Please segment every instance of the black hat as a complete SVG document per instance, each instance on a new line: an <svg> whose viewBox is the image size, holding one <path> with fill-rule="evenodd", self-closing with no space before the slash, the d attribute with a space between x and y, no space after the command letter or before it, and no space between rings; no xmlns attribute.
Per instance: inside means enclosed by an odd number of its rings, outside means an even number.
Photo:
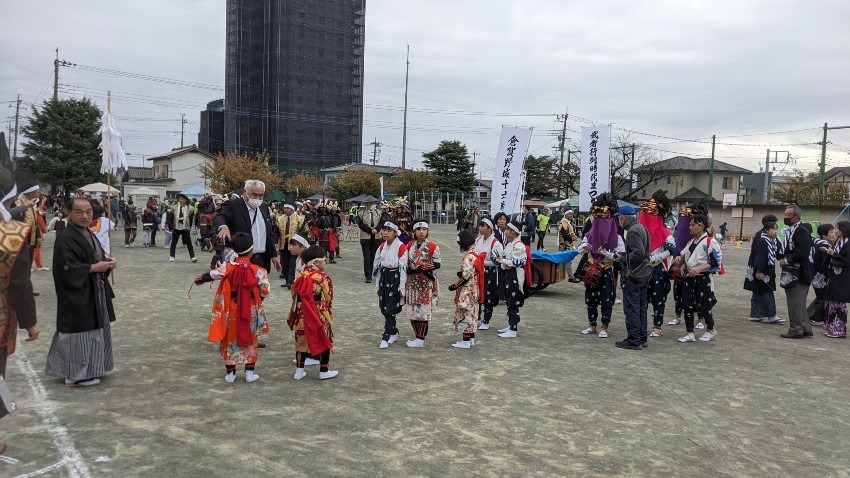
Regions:
<svg viewBox="0 0 850 478"><path fill-rule="evenodd" d="M311 261L317 259L326 259L326 251L321 247L317 245L313 245L308 248L302 253L301 257L303 262L307 264Z"/></svg>
<svg viewBox="0 0 850 478"><path fill-rule="evenodd" d="M188 196L182 193L178 193L175 197L179 200L181 197L185 199L187 203L191 201L190 200Z"/></svg>
<svg viewBox="0 0 850 478"><path fill-rule="evenodd" d="M645 213L657 215L663 218L667 216L671 209L671 204L666 195L666 191L658 189L649 200L641 204L641 211Z"/></svg>
<svg viewBox="0 0 850 478"><path fill-rule="evenodd" d="M25 194L39 190L39 182L35 175L30 170L23 168L17 168L15 172L18 194Z"/></svg>

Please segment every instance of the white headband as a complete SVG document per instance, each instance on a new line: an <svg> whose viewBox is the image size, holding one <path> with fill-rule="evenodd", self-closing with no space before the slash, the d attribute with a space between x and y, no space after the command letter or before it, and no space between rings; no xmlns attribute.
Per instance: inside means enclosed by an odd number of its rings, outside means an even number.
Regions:
<svg viewBox="0 0 850 478"><path fill-rule="evenodd" d="M36 185L32 186L29 188L25 190L20 193L22 195L37 191L41 188L40 187L37 183Z"/></svg>
<svg viewBox="0 0 850 478"><path fill-rule="evenodd" d="M311 266L315 264L315 263L319 261L326 262L326 258L322 257L318 258L316 258L311 260L305 265L310 266Z"/></svg>
<svg viewBox="0 0 850 478"><path fill-rule="evenodd" d="M507 227L514 231L518 234L520 234L520 230L513 224L508 222Z"/></svg>
<svg viewBox="0 0 850 478"><path fill-rule="evenodd" d="M569 214L573 214L575 212L571 209L570 209L565 212L565 215Z"/></svg>
<svg viewBox="0 0 850 478"><path fill-rule="evenodd" d="M2 199L0 203L0 216L3 216L4 221L8 222L12 219L10 211L5 207L4 203L13 197L17 196L17 186L13 185L12 189Z"/></svg>
<svg viewBox="0 0 850 478"><path fill-rule="evenodd" d="M428 223L423 221L419 221L421 222L416 222L413 227L415 229L421 228L425 228L428 229L429 227Z"/></svg>
<svg viewBox="0 0 850 478"><path fill-rule="evenodd" d="M252 250L254 246L252 244L249 248L241 252L237 252L238 255L242 255L246 254Z"/></svg>
<svg viewBox="0 0 850 478"><path fill-rule="evenodd" d="M284 209L287 208L294 210L295 209L292 205L288 204L284 204L283 207Z"/></svg>
<svg viewBox="0 0 850 478"><path fill-rule="evenodd" d="M292 236L291 240L294 240L300 244L305 247L309 247L309 243L308 242L304 237L297 234L296 234Z"/></svg>
<svg viewBox="0 0 850 478"><path fill-rule="evenodd" d="M387 223L386 221L382 227L383 228L388 228L394 230L397 235L400 231L398 226L391 222L387 221Z"/></svg>
<svg viewBox="0 0 850 478"><path fill-rule="evenodd" d="M493 224L489 219L485 218L480 221L485 224L492 229L494 229L494 225Z"/></svg>

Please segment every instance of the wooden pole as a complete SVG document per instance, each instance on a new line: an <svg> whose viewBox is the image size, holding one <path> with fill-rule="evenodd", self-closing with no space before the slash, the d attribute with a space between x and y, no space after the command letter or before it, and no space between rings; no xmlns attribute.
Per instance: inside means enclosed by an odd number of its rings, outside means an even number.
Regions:
<svg viewBox="0 0 850 478"><path fill-rule="evenodd" d="M107 193L106 206L107 214L108 238L110 249L110 257L112 245L111 238L111 233L112 229L111 224L111 170L107 171ZM111 116L111 91L108 91L107 100L107 109L108 113L107 117ZM110 275L113 286L115 283L115 274L114 269Z"/></svg>

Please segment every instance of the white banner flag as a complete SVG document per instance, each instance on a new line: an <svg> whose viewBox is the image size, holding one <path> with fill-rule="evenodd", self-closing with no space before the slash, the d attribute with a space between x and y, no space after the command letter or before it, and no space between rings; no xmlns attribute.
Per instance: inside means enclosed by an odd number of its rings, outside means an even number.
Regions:
<svg viewBox="0 0 850 478"><path fill-rule="evenodd" d="M610 141L610 125L598 125L589 127L582 127L581 165L580 182L579 211L588 212L598 195L610 191L610 159L609 155Z"/></svg>
<svg viewBox="0 0 850 478"><path fill-rule="evenodd" d="M503 126L495 164L491 195L491 217L500 212L506 213L509 217L520 210L521 206L522 180L525 155L529 144L531 133L531 128L506 127Z"/></svg>

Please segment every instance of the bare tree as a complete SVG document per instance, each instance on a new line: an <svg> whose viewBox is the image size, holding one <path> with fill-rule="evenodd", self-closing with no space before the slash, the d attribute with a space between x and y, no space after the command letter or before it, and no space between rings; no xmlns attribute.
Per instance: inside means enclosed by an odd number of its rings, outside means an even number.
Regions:
<svg viewBox="0 0 850 478"><path fill-rule="evenodd" d="M633 134L627 131L616 134L612 140L610 157L611 179L611 191L618 196L634 199L641 199L636 196L647 196L645 188L649 185L666 176L667 171L657 164L660 160L657 154L642 144L633 140Z"/></svg>

